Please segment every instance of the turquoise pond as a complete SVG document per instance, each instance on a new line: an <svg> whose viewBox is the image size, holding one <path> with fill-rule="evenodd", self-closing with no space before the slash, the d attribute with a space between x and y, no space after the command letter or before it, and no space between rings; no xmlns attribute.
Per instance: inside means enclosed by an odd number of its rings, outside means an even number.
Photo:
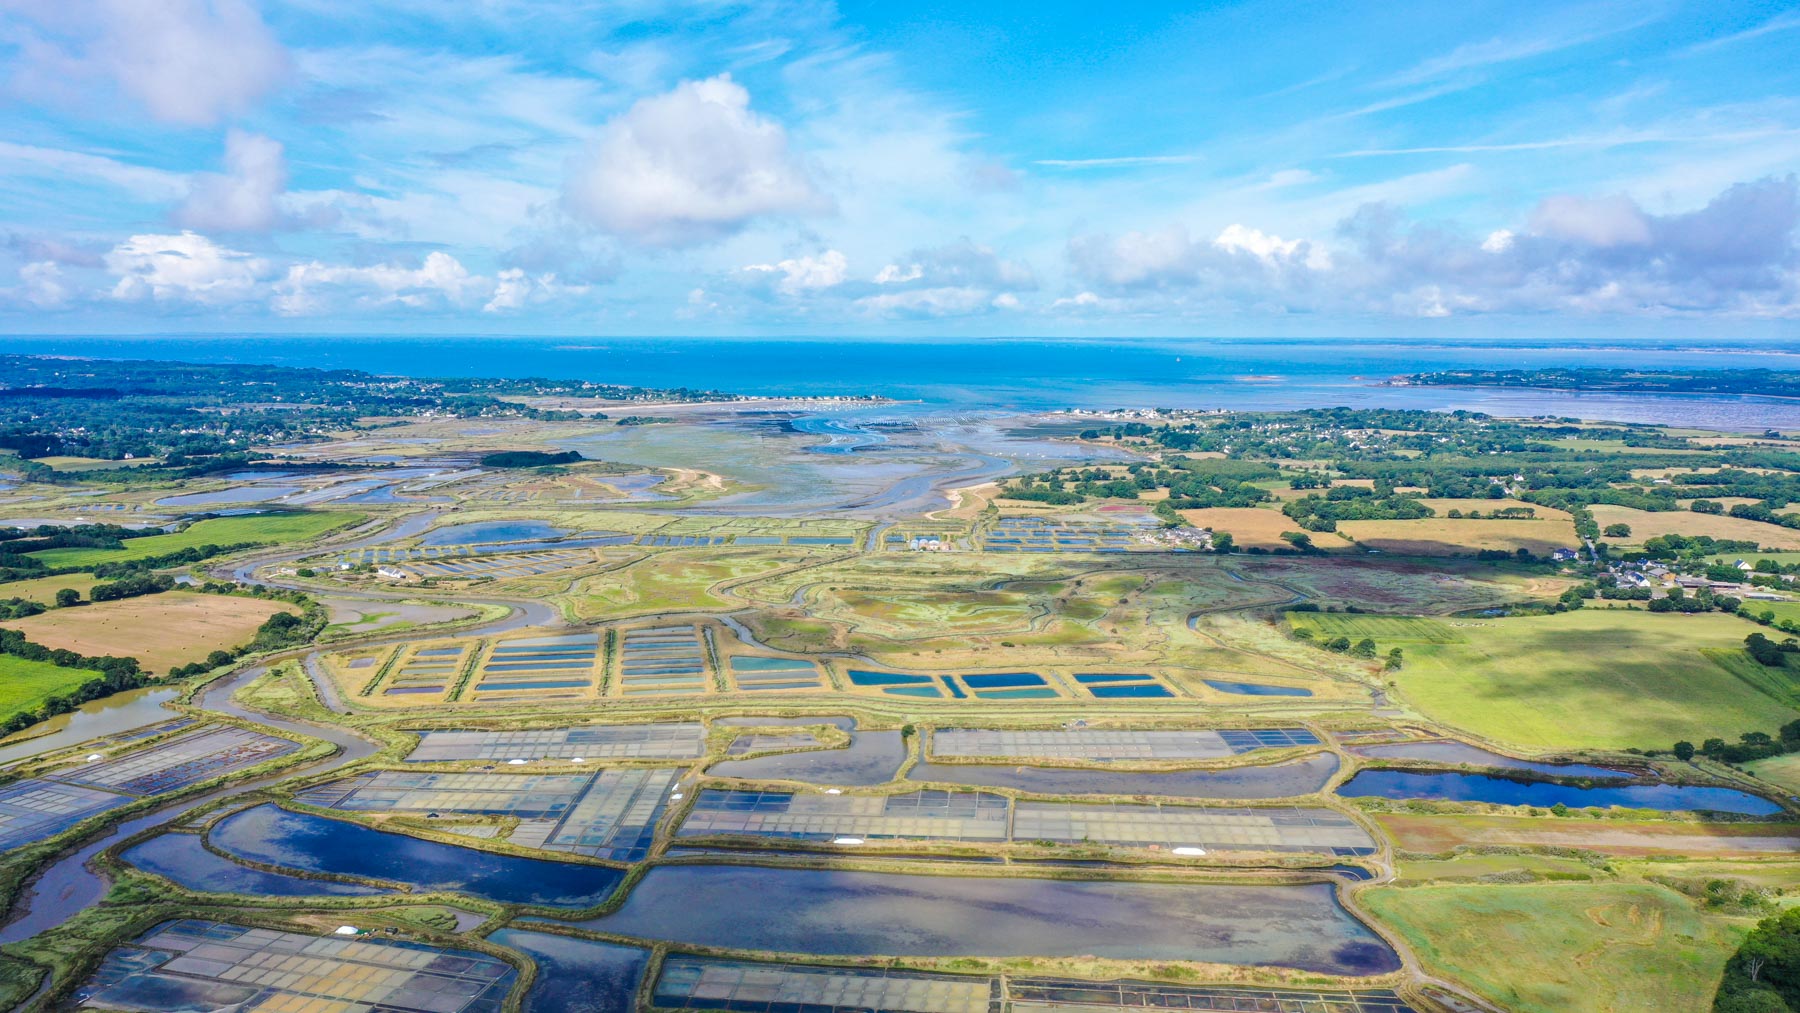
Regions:
<svg viewBox="0 0 1800 1013"><path fill-rule="evenodd" d="M1301 697L1312 697L1313 691L1301 688L1262 684L1204 679L1206 685L1218 691L1230 694L1256 696Z"/></svg>

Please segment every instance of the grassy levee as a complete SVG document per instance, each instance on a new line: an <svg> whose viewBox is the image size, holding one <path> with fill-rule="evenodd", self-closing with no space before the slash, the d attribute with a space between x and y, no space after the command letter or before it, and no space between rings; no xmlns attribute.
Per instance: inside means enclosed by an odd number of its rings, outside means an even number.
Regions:
<svg viewBox="0 0 1800 1013"><path fill-rule="evenodd" d="M1405 699L1427 717L1493 741L1531 748L1666 748L1679 739L1734 738L1743 731L1772 731L1798 715L1789 703L1761 691L1707 655L1706 651L1740 649L1749 624L1718 613L1687 616L1626 609L1589 608L1566 613L1457 622L1458 643L1406 643L1404 668L1389 675Z"/></svg>
<svg viewBox="0 0 1800 1013"><path fill-rule="evenodd" d="M248 543L263 545L306 541L336 529L360 523L367 515L352 512L296 511L213 518L194 523L183 531L128 539L120 549L90 548L61 548L41 550L30 554L49 567L89 567L104 563L122 562L163 555L208 544L225 545Z"/></svg>
<svg viewBox="0 0 1800 1013"><path fill-rule="evenodd" d="M1539 883L1515 885L1491 884L1369 888L1358 897L1384 922L1397 930L1427 970L1464 983L1504 1009L1525 1013L1575 1013L1628 1010L1706 1010L1726 960L1735 950L1738 935L1723 923L1702 918L1684 895L1657 885L1624 883Z"/></svg>

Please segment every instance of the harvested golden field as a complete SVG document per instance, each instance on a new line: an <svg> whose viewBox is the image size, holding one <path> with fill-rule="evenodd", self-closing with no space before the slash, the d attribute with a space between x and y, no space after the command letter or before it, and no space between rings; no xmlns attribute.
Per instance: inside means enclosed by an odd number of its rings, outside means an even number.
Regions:
<svg viewBox="0 0 1800 1013"><path fill-rule="evenodd" d="M1282 533L1302 530L1296 522L1276 509L1219 507L1178 512L1193 526L1231 533L1238 548L1290 548L1289 543L1280 537ZM1332 549L1348 545L1330 533L1320 533L1311 536L1319 548Z"/></svg>
<svg viewBox="0 0 1800 1013"><path fill-rule="evenodd" d="M1565 514L1560 518L1516 520L1426 518L1413 520L1344 521L1339 524L1339 530L1369 547L1393 554L1434 556L1470 554L1483 550L1516 551L1522 547L1535 555L1544 555L1558 548L1572 548L1580 545L1572 521Z"/></svg>
<svg viewBox="0 0 1800 1013"><path fill-rule="evenodd" d="M296 605L242 597L171 591L162 594L53 611L3 624L24 633L32 641L53 649L68 649L84 655L135 657L146 670L161 673L174 666L202 660L212 651L233 649L250 641L258 627L277 611L298 612Z"/></svg>
<svg viewBox="0 0 1800 1013"><path fill-rule="evenodd" d="M1439 517L1444 517L1452 510L1457 510L1466 515L1473 511L1480 511L1485 518L1495 510L1522 508L1532 510L1535 519L1550 520L1569 520L1569 515L1564 511L1511 498L1494 499L1474 498L1426 497L1419 501L1432 508Z"/></svg>
<svg viewBox="0 0 1800 1013"><path fill-rule="evenodd" d="M1599 504L1590 508L1601 529L1622 522L1631 528L1631 537L1609 539L1615 543L1638 545L1648 538L1668 534L1679 534L1689 536L1707 535L1715 538L1752 541L1766 548L1800 549L1800 530L1730 516L1700 514L1689 511L1650 512L1617 506Z"/></svg>

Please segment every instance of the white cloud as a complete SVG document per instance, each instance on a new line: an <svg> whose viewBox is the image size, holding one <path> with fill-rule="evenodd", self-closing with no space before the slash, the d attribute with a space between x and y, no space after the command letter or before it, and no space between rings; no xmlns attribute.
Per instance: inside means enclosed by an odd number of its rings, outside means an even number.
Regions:
<svg viewBox="0 0 1800 1013"><path fill-rule="evenodd" d="M70 302L70 293L64 282L62 270L59 264L49 261L27 263L19 269L20 286L13 292L14 299L39 310L51 310L63 308Z"/></svg>
<svg viewBox="0 0 1800 1013"><path fill-rule="evenodd" d="M132 301L181 302L213 307L239 303L255 297L272 268L266 260L216 244L208 238L187 230L177 235L144 234L133 236L113 248L104 258L107 269L119 278L111 292L115 298Z"/></svg>
<svg viewBox="0 0 1800 1013"><path fill-rule="evenodd" d="M1227 226L1210 242L1196 241L1179 225L1152 232L1129 232L1117 237L1094 235L1079 237L1069 243L1070 263L1077 275L1093 284L1114 290L1188 287L1196 285L1252 291L1272 291L1303 282L1306 275L1331 269L1330 254L1307 239L1288 240L1239 223Z"/></svg>
<svg viewBox="0 0 1800 1013"><path fill-rule="evenodd" d="M268 231L281 219L279 200L287 183L287 171L282 144L263 136L232 129L226 137L225 172L197 174L187 199L173 214L175 223L186 228L210 231Z"/></svg>
<svg viewBox="0 0 1800 1013"><path fill-rule="evenodd" d="M597 141L572 169L564 189L565 206L577 217L605 231L646 245L685 246L723 238L764 217L801 215L823 211L828 205L790 148L783 126L749 110L750 93L725 74L709 79L684 82L666 94L639 101L604 127Z"/></svg>
<svg viewBox="0 0 1800 1013"><path fill-rule="evenodd" d="M1006 292L998 295L986 289L965 287L935 287L866 296L855 301L855 307L872 315L923 318L965 316L986 313L998 308L1010 308L1002 301L1011 297ZM1017 306L1015 297L1010 306Z"/></svg>
<svg viewBox="0 0 1800 1013"><path fill-rule="evenodd" d="M1271 265L1298 257L1311 269L1322 270L1330 268L1330 259L1326 251L1303 240L1287 240L1241 224L1233 224L1226 227L1213 241L1214 246L1222 251L1247 253Z"/></svg>
<svg viewBox="0 0 1800 1013"><path fill-rule="evenodd" d="M304 315L329 309L339 297L350 297L359 306L371 308L397 305L416 309L469 306L492 297L495 287L493 280L471 274L456 257L434 250L417 268L391 263L363 266L332 265L316 261L292 265L274 288L273 308L284 315Z"/></svg>
<svg viewBox="0 0 1800 1013"><path fill-rule="evenodd" d="M787 296L834 287L844 282L848 273L848 260L842 252L833 249L816 256L809 255L786 259L773 263L746 265L741 271L752 276L781 276L775 283L776 289Z"/></svg>
<svg viewBox="0 0 1800 1013"><path fill-rule="evenodd" d="M1560 194L1543 200L1531 217L1531 229L1537 234L1602 248L1626 245L1641 246L1651 242L1651 228L1649 220L1633 201L1623 195L1592 199Z"/></svg>
<svg viewBox="0 0 1800 1013"><path fill-rule="evenodd" d="M87 3L67 3L56 0L12 0L12 10L35 22L39 31L23 33L12 80L15 89L47 98L80 99L84 80L105 79L138 101L157 120L187 126L209 126L248 110L289 75L289 56L254 9L244 0L97 0Z"/></svg>

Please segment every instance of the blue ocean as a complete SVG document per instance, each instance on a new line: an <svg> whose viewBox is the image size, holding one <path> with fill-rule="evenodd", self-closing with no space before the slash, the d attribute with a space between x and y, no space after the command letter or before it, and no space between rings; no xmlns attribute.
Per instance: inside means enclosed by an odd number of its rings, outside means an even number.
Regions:
<svg viewBox="0 0 1800 1013"><path fill-rule="evenodd" d="M1470 409L1501 415L1549 414L1725 429L1800 428L1800 404L1765 398L1585 395L1564 392L1382 386L1381 381L1407 373L1445 369L1583 366L1654 368L1800 368L1800 342L1747 342L1735 345L1664 341L1565 344L1552 341L1453 341L1350 339L1011 339L420 337L268 336L12 336L7 350L23 353L350 368L409 375L573 378L662 388L685 387L757 395L874 395L950 408L1018 410L1135 407L1270 409L1335 406Z"/></svg>

